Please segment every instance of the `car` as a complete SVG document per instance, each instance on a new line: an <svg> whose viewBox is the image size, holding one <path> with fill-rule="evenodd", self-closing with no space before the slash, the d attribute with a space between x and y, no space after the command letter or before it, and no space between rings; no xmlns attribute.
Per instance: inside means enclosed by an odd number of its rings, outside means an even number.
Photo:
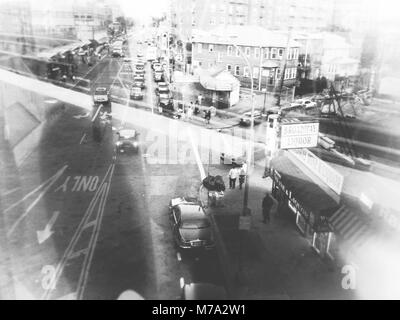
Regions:
<svg viewBox="0 0 400 320"><path fill-rule="evenodd" d="M169 94L165 93L161 93L159 96L159 106L163 108L164 109L171 110L171 112L174 108L173 107L173 103L171 98Z"/></svg>
<svg viewBox="0 0 400 320"><path fill-rule="evenodd" d="M217 300L227 300L227 293L224 287L216 285L209 283L192 283L188 284L183 284L181 298L183 300L208 300L212 301Z"/></svg>
<svg viewBox="0 0 400 320"><path fill-rule="evenodd" d="M144 59L144 56L141 52L137 54L137 58L140 59Z"/></svg>
<svg viewBox="0 0 400 320"><path fill-rule="evenodd" d="M108 90L104 87L97 87L94 92L93 96L93 100L95 104L102 104L110 102L110 95Z"/></svg>
<svg viewBox="0 0 400 320"><path fill-rule="evenodd" d="M188 200L184 198L175 198L170 201L170 214L173 225L173 230L175 242L180 249L212 249L215 247L214 236L212 225L202 206L193 200Z"/></svg>
<svg viewBox="0 0 400 320"><path fill-rule="evenodd" d="M130 130L126 129L128 130L122 130L118 132L117 131L118 139L116 143L116 149L118 153L121 153L138 152L139 148L139 142L138 138L139 134L136 130Z"/></svg>
<svg viewBox="0 0 400 320"><path fill-rule="evenodd" d="M116 58L123 57L125 56L122 49L113 49L112 53L112 57Z"/></svg>
<svg viewBox="0 0 400 320"><path fill-rule="evenodd" d="M144 77L145 73L145 71L143 70L135 70L135 76L142 77Z"/></svg>
<svg viewBox="0 0 400 320"><path fill-rule="evenodd" d="M169 92L169 87L167 83L165 82L160 82L159 81L158 86L156 89L156 94L158 95L163 93L168 94L169 94L170 90Z"/></svg>
<svg viewBox="0 0 400 320"><path fill-rule="evenodd" d="M137 70L144 70L145 68L144 64L142 63L136 63L135 68Z"/></svg>
<svg viewBox="0 0 400 320"><path fill-rule="evenodd" d="M311 100L312 99L299 99L289 105L292 107L296 107L294 106L300 105L306 108L306 109L310 108L314 108L318 105L317 104L316 102Z"/></svg>
<svg viewBox="0 0 400 320"><path fill-rule="evenodd" d="M161 64L157 62L158 63L154 63L152 66L153 70L156 72L162 72L163 70L163 68Z"/></svg>
<svg viewBox="0 0 400 320"><path fill-rule="evenodd" d="M240 125L244 126L248 126L251 125L251 112L245 112L240 119ZM262 114L260 111L255 111L254 114L254 124L258 124L262 122L263 115Z"/></svg>
<svg viewBox="0 0 400 320"><path fill-rule="evenodd" d="M136 100L142 100L143 98L143 93L141 88L137 86L132 86L130 90L130 98Z"/></svg>
<svg viewBox="0 0 400 320"><path fill-rule="evenodd" d="M135 76L133 81L133 85L139 87L143 89L145 86L145 82L144 77L139 76Z"/></svg>
<svg viewBox="0 0 400 320"><path fill-rule="evenodd" d="M163 72L155 72L154 74L154 78L155 82L160 82L164 81L164 76Z"/></svg>

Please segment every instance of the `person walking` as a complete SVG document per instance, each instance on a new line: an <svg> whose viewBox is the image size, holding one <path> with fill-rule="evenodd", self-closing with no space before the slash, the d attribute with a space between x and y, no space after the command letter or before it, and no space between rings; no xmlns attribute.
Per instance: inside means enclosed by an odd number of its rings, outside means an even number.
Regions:
<svg viewBox="0 0 400 320"><path fill-rule="evenodd" d="M242 186L245 181L246 174L246 170L244 165L243 164L239 171L239 188L241 191L242 187Z"/></svg>
<svg viewBox="0 0 400 320"><path fill-rule="evenodd" d="M263 222L265 224L270 222L270 211L274 203L274 202L270 194L268 193L267 193L264 198L262 202L262 206Z"/></svg>
<svg viewBox="0 0 400 320"><path fill-rule="evenodd" d="M235 189L236 181L238 177L238 172L237 168L232 167L230 170L228 175L229 179L229 183L230 189Z"/></svg>
<svg viewBox="0 0 400 320"><path fill-rule="evenodd" d="M202 105L202 101L203 97L201 93L198 95L198 100L200 107Z"/></svg>
<svg viewBox="0 0 400 320"><path fill-rule="evenodd" d="M199 107L199 103L198 100L196 100L194 108L194 115L198 116L196 115L198 115L200 111Z"/></svg>
<svg viewBox="0 0 400 320"><path fill-rule="evenodd" d="M210 110L206 110L205 113L205 122L208 126L210 123L211 116L211 112Z"/></svg>
<svg viewBox="0 0 400 320"><path fill-rule="evenodd" d="M193 112L193 102L191 102L187 109L187 118L189 121L192 120Z"/></svg>

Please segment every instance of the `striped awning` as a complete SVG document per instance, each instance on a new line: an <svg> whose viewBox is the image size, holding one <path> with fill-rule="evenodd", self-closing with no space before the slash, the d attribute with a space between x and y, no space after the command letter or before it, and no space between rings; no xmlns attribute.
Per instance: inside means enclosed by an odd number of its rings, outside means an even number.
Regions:
<svg viewBox="0 0 400 320"><path fill-rule="evenodd" d="M352 246L356 247L360 247L367 243L373 238L373 234L371 229L369 225L361 217L345 206L341 206L328 220L329 223L335 233L337 234Z"/></svg>

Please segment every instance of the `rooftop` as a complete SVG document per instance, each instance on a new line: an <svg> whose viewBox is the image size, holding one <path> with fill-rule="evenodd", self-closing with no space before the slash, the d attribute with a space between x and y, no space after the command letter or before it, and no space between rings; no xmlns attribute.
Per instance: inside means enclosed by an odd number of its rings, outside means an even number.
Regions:
<svg viewBox="0 0 400 320"><path fill-rule="evenodd" d="M231 25L229 26L220 26L208 32L197 30L193 31L193 42L197 42L219 44L234 44L244 46L267 47L279 47L286 48L289 34L276 31L271 31L259 26L241 26ZM292 47L300 47L299 43L291 39L289 46Z"/></svg>

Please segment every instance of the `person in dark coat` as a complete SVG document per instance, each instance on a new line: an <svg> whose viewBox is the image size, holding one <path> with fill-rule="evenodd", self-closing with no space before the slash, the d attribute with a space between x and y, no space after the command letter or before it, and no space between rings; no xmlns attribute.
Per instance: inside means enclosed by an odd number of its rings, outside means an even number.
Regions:
<svg viewBox="0 0 400 320"><path fill-rule="evenodd" d="M264 223L270 222L270 212L272 207L274 203L272 198L270 194L268 193L267 193L264 198L262 202L262 206L263 222Z"/></svg>

